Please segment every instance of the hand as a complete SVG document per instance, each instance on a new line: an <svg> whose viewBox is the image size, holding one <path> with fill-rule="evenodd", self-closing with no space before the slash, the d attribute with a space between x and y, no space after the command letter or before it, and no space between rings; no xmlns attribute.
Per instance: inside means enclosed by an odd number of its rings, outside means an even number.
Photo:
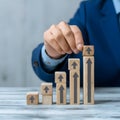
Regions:
<svg viewBox="0 0 120 120"><path fill-rule="evenodd" d="M57 25L52 25L48 30L44 32L44 43L47 54L51 57L55 59L57 59L61 57L66 54L71 54L72 52L76 54L78 54L81 50L82 52L83 44L84 44L82 34L80 30L77 26L73 25L68 25L68 24L64 22L61 22Z"/></svg>

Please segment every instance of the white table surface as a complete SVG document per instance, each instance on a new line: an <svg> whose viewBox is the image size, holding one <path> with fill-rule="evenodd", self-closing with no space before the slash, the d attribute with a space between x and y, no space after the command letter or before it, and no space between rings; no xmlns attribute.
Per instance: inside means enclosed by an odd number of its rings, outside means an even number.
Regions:
<svg viewBox="0 0 120 120"><path fill-rule="evenodd" d="M69 90L67 90L68 94L67 95L67 105L56 105L55 103L56 99L55 90L54 88L53 96L53 100L54 104L52 105L41 105L43 104L35 105L26 105L26 93L29 92L39 91L39 88L9 88L5 87L7 88L0 88L0 120L28 120L26 119L33 120L78 120L120 120L120 88L95 88L95 105L83 105L82 97L83 98L81 89L81 104L79 105L70 105L69 102ZM40 103L41 101L41 94L40 96Z"/></svg>

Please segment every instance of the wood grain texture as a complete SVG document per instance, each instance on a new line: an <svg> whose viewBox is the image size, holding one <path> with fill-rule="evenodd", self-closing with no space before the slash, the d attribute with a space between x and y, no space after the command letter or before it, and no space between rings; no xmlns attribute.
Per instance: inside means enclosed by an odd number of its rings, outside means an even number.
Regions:
<svg viewBox="0 0 120 120"><path fill-rule="evenodd" d="M44 95L52 95L53 93L52 83L42 83L40 89L41 87L41 94Z"/></svg>
<svg viewBox="0 0 120 120"><path fill-rule="evenodd" d="M53 100L53 96L51 95L46 95L48 96L44 95L42 97L42 104L45 105L52 105Z"/></svg>
<svg viewBox="0 0 120 120"><path fill-rule="evenodd" d="M73 70L71 71L70 72L70 104L80 104L80 71ZM76 81L76 82L75 83L75 81ZM76 84L76 85L75 86L75 84Z"/></svg>
<svg viewBox="0 0 120 120"><path fill-rule="evenodd" d="M84 55L83 60L83 81L84 95L84 104L94 104L94 57L92 56L87 56L85 57ZM90 97L90 103L88 99L88 98ZM87 62L90 60L92 62Z"/></svg>
<svg viewBox="0 0 120 120"><path fill-rule="evenodd" d="M66 83L66 72L55 72L55 83Z"/></svg>
<svg viewBox="0 0 120 120"><path fill-rule="evenodd" d="M27 93L26 97L26 101L27 105L37 105L39 102L39 93L37 92L30 92L28 93Z"/></svg>
<svg viewBox="0 0 120 120"><path fill-rule="evenodd" d="M83 56L94 56L94 46L90 45L87 45L83 46Z"/></svg>
<svg viewBox="0 0 120 120"><path fill-rule="evenodd" d="M56 89L56 104L61 105L59 104L64 104L65 106L66 102L66 83L60 83L58 84L57 82Z"/></svg>
<svg viewBox="0 0 120 120"><path fill-rule="evenodd" d="M76 59L71 58L69 59L68 60L68 70L80 70L80 59L76 58Z"/></svg>

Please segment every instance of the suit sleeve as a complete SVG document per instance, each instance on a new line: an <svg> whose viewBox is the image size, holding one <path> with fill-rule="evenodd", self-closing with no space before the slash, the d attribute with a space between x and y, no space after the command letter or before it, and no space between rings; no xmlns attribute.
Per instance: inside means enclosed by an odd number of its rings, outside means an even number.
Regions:
<svg viewBox="0 0 120 120"><path fill-rule="evenodd" d="M41 58L41 52L43 44L42 42L40 45L39 45L33 50L32 55L32 66L34 71L39 78L47 82L53 82L54 87L55 86L54 79L54 72L57 71L65 71L67 74L67 78L69 78L68 72L69 74L68 67L68 58L79 58L83 57L81 55L81 53L77 54L78 55L74 54L68 55L62 63L56 66L56 68L52 71L51 72L46 70L44 67L43 62ZM69 24L72 25L76 25L81 29L84 39L86 39L85 24L85 12L84 3L81 3L80 7L77 11L74 16L70 21ZM69 80L67 80L67 85L69 84Z"/></svg>

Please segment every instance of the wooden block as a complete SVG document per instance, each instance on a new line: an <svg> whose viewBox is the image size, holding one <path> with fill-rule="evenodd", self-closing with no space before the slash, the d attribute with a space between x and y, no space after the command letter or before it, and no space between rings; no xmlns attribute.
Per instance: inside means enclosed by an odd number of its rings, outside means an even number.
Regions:
<svg viewBox="0 0 120 120"><path fill-rule="evenodd" d="M71 70L80 70L80 59L76 59L78 58L74 59L70 58L72 59L68 59L68 69Z"/></svg>
<svg viewBox="0 0 120 120"><path fill-rule="evenodd" d="M52 105L53 97L52 95L46 95L48 96L44 95L42 97L42 104L45 105Z"/></svg>
<svg viewBox="0 0 120 120"><path fill-rule="evenodd" d="M83 57L83 82L84 86L83 84L84 90L83 88L84 94L84 104L94 104L94 57L92 56L85 56L87 57Z"/></svg>
<svg viewBox="0 0 120 120"><path fill-rule="evenodd" d="M56 88L56 104L60 105L61 104L66 104L66 84L64 83L57 83Z"/></svg>
<svg viewBox="0 0 120 120"><path fill-rule="evenodd" d="M80 104L80 71L73 70L71 71L70 72L70 104Z"/></svg>
<svg viewBox="0 0 120 120"><path fill-rule="evenodd" d="M55 72L55 83L66 83L66 72Z"/></svg>
<svg viewBox="0 0 120 120"><path fill-rule="evenodd" d="M42 83L41 86L41 94L44 95L52 95L53 93L52 94L53 90L52 87L52 83Z"/></svg>
<svg viewBox="0 0 120 120"><path fill-rule="evenodd" d="M27 92L26 99L28 101L26 101L28 105L37 105L39 102L39 93L37 92L29 92L28 94Z"/></svg>
<svg viewBox="0 0 120 120"><path fill-rule="evenodd" d="M83 46L83 56L94 56L94 46L88 45L87 46Z"/></svg>

